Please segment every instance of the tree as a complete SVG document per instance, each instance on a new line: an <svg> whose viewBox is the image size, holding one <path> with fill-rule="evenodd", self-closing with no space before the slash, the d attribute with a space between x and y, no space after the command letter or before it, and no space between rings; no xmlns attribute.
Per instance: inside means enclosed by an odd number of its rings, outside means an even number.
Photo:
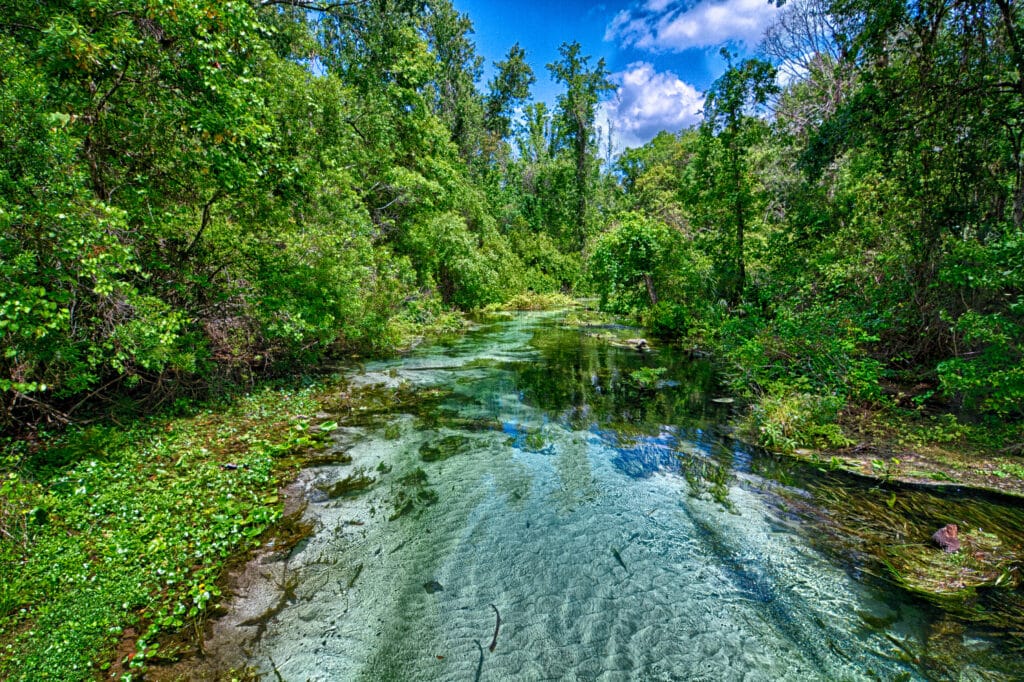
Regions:
<svg viewBox="0 0 1024 682"><path fill-rule="evenodd" d="M722 53L729 65L725 74L715 81L706 95L702 136L709 145L714 137L723 150L722 157L711 162L707 182L719 185L719 190L730 215L733 238L731 251L732 271L732 291L728 294L734 304L739 303L743 295L746 277L744 241L752 199L752 191L746 175L748 150L758 134L763 131L763 126L752 114L765 105L769 97L777 91L775 67L763 60L750 59L733 66L730 52L724 49Z"/></svg>
<svg viewBox="0 0 1024 682"><path fill-rule="evenodd" d="M562 43L559 49L561 59L546 66L556 81L562 83L566 89L558 98L556 120L557 143L568 147L571 151L575 165L574 185L576 205L575 225L577 245L581 250L587 236L587 218L588 196L592 186L591 172L595 167L597 141L595 123L597 107L605 93L613 92L617 87L611 82L603 57L592 69L589 65L590 57L581 55L581 47L579 42Z"/></svg>
<svg viewBox="0 0 1024 682"><path fill-rule="evenodd" d="M525 59L526 52L517 42L509 50L505 59L494 64L497 69L497 74L488 84L489 93L486 99L486 115L485 120L488 130L499 139L507 139L512 131L512 122L515 110L530 98L530 87L537 81L533 71Z"/></svg>
<svg viewBox="0 0 1024 682"><path fill-rule="evenodd" d="M474 32L472 22L467 15L458 13L448 0L431 0L429 11L424 20L428 44L436 59L436 74L432 81L433 91L432 104L435 113L450 131L452 139L456 144L463 160L469 161L479 154L483 140L483 101L475 86L482 72L483 58L476 54L476 48L469 36Z"/></svg>

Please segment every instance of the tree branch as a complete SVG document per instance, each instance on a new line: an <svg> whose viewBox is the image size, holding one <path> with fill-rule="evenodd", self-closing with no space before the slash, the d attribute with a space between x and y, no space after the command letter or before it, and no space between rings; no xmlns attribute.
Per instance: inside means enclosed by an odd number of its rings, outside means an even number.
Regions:
<svg viewBox="0 0 1024 682"><path fill-rule="evenodd" d="M210 221L210 210L212 206L219 197L220 193L216 191L207 203L203 206L200 228L182 255L187 257L192 251L197 244L208 225Z"/></svg>

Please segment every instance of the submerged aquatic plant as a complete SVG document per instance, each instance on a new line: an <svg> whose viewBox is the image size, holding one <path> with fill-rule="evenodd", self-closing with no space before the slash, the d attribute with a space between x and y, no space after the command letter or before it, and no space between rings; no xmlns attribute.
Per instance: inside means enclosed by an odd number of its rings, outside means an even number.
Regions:
<svg viewBox="0 0 1024 682"><path fill-rule="evenodd" d="M433 462L442 461L465 452L468 448L470 441L466 436L458 435L451 435L443 438L431 440L421 445L419 451L421 459L425 462Z"/></svg>
<svg viewBox="0 0 1024 682"><path fill-rule="evenodd" d="M438 501L439 497L436 491L429 486L429 480L425 471L421 468L417 468L397 478L392 488L394 511L388 520L395 520L414 511L420 511Z"/></svg>
<svg viewBox="0 0 1024 682"><path fill-rule="evenodd" d="M889 548L888 557L883 560L895 579L907 589L933 598L949 597L962 602L979 587L990 586L1015 587L1020 584L1019 551L1005 545L996 534L974 529L959 532L960 549L956 552L939 551L930 543L925 543Z"/></svg>
<svg viewBox="0 0 1024 682"><path fill-rule="evenodd" d="M682 473L689 486L691 496L700 498L706 495L726 510L735 511L734 505L729 498L729 484L733 481L733 476L729 467L707 457L695 455L676 454L680 462Z"/></svg>
<svg viewBox="0 0 1024 682"><path fill-rule="evenodd" d="M657 388L662 376L668 369L664 367L645 367L640 369L631 371L629 375L634 383L643 389L651 390Z"/></svg>
<svg viewBox="0 0 1024 682"><path fill-rule="evenodd" d="M320 487L321 491L326 494L329 499L333 499L357 495L368 490L377 480L372 477L367 475L364 469L360 468L348 476L333 483Z"/></svg>
<svg viewBox="0 0 1024 682"><path fill-rule="evenodd" d="M805 518L821 531L816 536L825 547L855 560L859 571L868 573L936 603L948 612L967 622L1024 630L1024 597L1017 588L1022 584L1021 567L1024 556L1024 524L1019 510L976 499L941 496L925 491L898 489L858 489L845 485L834 485L827 482L811 487L815 505L793 499L788 501L796 507L803 505ZM950 519L958 520L960 551L947 553L931 539L933 530ZM997 604L1016 604L1015 608L993 608Z"/></svg>

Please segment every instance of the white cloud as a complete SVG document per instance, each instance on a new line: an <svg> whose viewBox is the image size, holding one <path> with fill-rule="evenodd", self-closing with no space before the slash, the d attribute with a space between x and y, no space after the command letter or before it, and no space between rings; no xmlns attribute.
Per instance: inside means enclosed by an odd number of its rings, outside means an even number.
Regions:
<svg viewBox="0 0 1024 682"><path fill-rule="evenodd" d="M743 43L751 49L759 43L778 10L776 6L766 0L701 0L696 4L686 7L664 0L647 0L643 5L620 11L606 28L605 41L621 41L622 45L655 52L677 52L692 48L706 48L728 43Z"/></svg>
<svg viewBox="0 0 1024 682"><path fill-rule="evenodd" d="M651 12L661 12L668 8L672 4L673 0L647 0L644 4L644 9Z"/></svg>
<svg viewBox="0 0 1024 682"><path fill-rule="evenodd" d="M664 130L675 133L700 121L704 97L693 85L681 81L673 72L657 72L652 64L645 62L634 62L626 70L611 75L619 87L616 97L604 105L604 113L612 124L617 150L642 145Z"/></svg>

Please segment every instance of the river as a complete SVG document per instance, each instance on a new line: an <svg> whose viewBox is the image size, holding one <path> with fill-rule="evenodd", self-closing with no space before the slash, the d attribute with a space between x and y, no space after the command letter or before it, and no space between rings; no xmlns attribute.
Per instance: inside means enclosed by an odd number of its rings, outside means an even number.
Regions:
<svg viewBox="0 0 1024 682"><path fill-rule="evenodd" d="M209 653L257 670L267 680L804 680L1024 679L1019 634L995 617L964 616L902 588L869 558L862 538L843 537L843 524L874 522L855 505L862 498L892 510L879 536L927 547L930 532L947 521L1001 514L1005 526L1020 529L1020 508L946 493L897 492L748 449L721 426L734 406L722 400L710 365L664 348L645 353L611 344L599 336L631 330L567 327L559 314L528 313L490 319L465 336L352 371L337 391L361 391L380 400L352 413L328 406L320 418L339 422L330 450L341 460L306 470L294 488L310 499L305 515L314 532L290 552L266 555L250 568L248 581L207 644ZM995 596L977 596L969 609L1019 609L1021 589L1001 589ZM644 367L666 371L633 375Z"/></svg>

